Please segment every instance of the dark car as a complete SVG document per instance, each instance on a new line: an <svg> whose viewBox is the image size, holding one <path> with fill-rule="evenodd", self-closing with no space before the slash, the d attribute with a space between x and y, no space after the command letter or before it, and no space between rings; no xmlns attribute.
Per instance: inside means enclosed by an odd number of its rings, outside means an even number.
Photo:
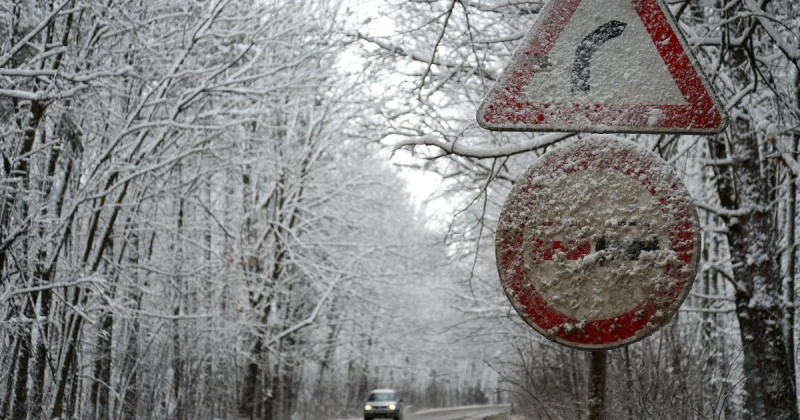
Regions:
<svg viewBox="0 0 800 420"><path fill-rule="evenodd" d="M371 392L364 403L364 419L369 420L381 418L388 418L398 420L403 419L403 401L393 389L376 389Z"/></svg>

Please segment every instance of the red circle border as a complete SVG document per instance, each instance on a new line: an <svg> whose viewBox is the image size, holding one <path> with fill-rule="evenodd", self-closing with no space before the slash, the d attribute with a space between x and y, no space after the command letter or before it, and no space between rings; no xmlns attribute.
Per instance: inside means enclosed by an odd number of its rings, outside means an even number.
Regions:
<svg viewBox="0 0 800 420"><path fill-rule="evenodd" d="M687 191L670 166L658 156L634 143L611 136L595 136L578 140L548 153L535 162L518 181L505 202L498 224L496 244L497 264L504 290L515 309L526 322L546 337L562 344L582 349L606 349L626 345L647 336L668 322L676 312L691 288L698 267L700 230L696 212ZM669 276L676 280L668 289L655 292L644 302L627 312L612 318L588 321L575 319L558 311L543 298L527 280L528 271L524 261L524 234L533 191L547 186L540 183L544 171L563 176L594 167L610 169L638 179L641 185L655 197L668 217L669 248L676 253L682 267L668 267ZM619 154L611 153L607 146L612 145Z"/></svg>

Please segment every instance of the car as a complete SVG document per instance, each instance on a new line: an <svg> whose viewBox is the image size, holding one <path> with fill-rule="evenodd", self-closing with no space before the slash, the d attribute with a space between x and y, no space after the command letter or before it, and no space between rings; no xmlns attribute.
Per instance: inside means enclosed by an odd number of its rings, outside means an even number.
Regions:
<svg viewBox="0 0 800 420"><path fill-rule="evenodd" d="M364 404L364 420L369 420L381 418L388 418L398 420L403 420L403 401L393 389L376 389L371 391Z"/></svg>

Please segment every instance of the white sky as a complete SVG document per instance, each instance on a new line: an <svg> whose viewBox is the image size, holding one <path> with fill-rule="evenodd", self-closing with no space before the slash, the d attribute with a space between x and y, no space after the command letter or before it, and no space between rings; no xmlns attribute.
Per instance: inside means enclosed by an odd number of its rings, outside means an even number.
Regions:
<svg viewBox="0 0 800 420"><path fill-rule="evenodd" d="M390 161L397 166L399 175L407 184L407 189L416 208L425 215L430 217L434 225L441 221L445 215L452 214L453 210L443 199L433 197L442 185L442 178L437 174L426 170L409 168L410 165L419 164L420 160L412 156L411 152L406 150L398 150L391 155ZM393 20L385 16L389 11L381 9L387 5L386 0L346 0L345 6L352 12L352 29L374 37L387 37L394 34L396 27ZM345 65L358 63L362 58L354 56L347 56L342 59Z"/></svg>

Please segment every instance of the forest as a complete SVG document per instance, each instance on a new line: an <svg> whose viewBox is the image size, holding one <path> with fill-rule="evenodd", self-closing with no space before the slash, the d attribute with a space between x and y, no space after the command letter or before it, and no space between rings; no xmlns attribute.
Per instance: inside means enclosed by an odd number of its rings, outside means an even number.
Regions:
<svg viewBox="0 0 800 420"><path fill-rule="evenodd" d="M415 408L510 402L515 412L531 419L587 419L588 353L558 345L537 334L517 316L501 289L495 258L495 232L502 205L518 177L541 155L584 133L490 133L477 125L474 113L543 7L540 0L0 0L0 419L27 420L193 419L324 420L359 416L363 399L372 388L393 387ZM702 226L700 268L688 297L671 323L644 340L609 352L607 411L609 419L797 419L797 211L800 141L800 3L790 0L667 0L669 8L731 119L725 132L713 135L623 135L666 159L687 186Z"/></svg>

